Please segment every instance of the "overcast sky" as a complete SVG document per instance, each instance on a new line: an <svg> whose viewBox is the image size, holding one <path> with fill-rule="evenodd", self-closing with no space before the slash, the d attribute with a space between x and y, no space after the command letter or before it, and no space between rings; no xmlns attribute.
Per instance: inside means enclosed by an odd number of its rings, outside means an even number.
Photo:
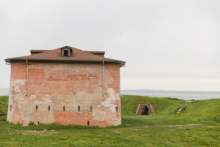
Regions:
<svg viewBox="0 0 220 147"><path fill-rule="evenodd" d="M105 57L126 61L126 66L121 69L121 89L151 89L174 90L195 90L220 91L220 0L118 0L18 0L0 0L0 65L1 69L0 76L0 88L8 88L10 83L10 65L5 65L4 58L28 55L30 54L30 49L53 49L68 45L74 47L84 50L89 50L106 51Z"/></svg>

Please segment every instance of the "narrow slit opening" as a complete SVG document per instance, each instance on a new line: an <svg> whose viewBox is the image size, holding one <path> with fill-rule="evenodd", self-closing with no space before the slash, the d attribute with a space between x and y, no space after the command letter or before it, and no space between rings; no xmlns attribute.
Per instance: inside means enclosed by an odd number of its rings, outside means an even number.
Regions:
<svg viewBox="0 0 220 147"><path fill-rule="evenodd" d="M87 126L89 126L89 121L87 121Z"/></svg>
<svg viewBox="0 0 220 147"><path fill-rule="evenodd" d="M65 111L65 106L63 106L63 111Z"/></svg>

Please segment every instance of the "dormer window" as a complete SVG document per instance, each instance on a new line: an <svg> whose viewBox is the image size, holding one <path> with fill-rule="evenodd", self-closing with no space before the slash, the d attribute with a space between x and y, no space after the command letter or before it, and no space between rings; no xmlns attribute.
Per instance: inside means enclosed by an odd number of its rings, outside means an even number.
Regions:
<svg viewBox="0 0 220 147"><path fill-rule="evenodd" d="M69 50L63 50L64 54L63 52L63 56L69 56Z"/></svg>
<svg viewBox="0 0 220 147"><path fill-rule="evenodd" d="M62 57L70 57L72 52L72 48L71 48L67 46L61 48L61 53Z"/></svg>

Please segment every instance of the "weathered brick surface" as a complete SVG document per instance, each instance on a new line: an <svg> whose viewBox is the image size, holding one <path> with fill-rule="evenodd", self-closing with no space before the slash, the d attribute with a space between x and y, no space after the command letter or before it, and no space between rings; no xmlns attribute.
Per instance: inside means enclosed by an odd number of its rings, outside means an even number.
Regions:
<svg viewBox="0 0 220 147"><path fill-rule="evenodd" d="M68 92L70 91L74 93L77 91L84 91L88 93L93 93L93 89L97 87L102 87L102 64L94 64L72 63L67 64L59 63L53 63L47 64L41 63L35 64L37 63L29 63L29 94L34 94L38 93L45 94L51 94L57 92ZM110 87L114 89L116 93L120 93L119 72L119 64L105 64L105 88Z"/></svg>
<svg viewBox="0 0 220 147"><path fill-rule="evenodd" d="M13 123L16 123L23 124L23 121L22 121L20 112L16 109L14 113L14 116Z"/></svg>
<svg viewBox="0 0 220 147"><path fill-rule="evenodd" d="M94 121L92 120L93 116L92 117L92 112L88 111L83 111L79 112L75 111L54 111L54 115L55 119L54 118L55 123L66 125L84 125L84 126L88 125L88 121L89 121L89 125L97 125L101 127L105 126L106 122L104 121Z"/></svg>
<svg viewBox="0 0 220 147"><path fill-rule="evenodd" d="M11 81L20 80L26 80L26 63L24 62L12 62L11 65Z"/></svg>
<svg viewBox="0 0 220 147"><path fill-rule="evenodd" d="M105 126L118 125L117 121L121 118L120 93L120 65L114 63L110 64L110 63L105 64L104 71L104 97L102 97L102 88L103 84L102 77L102 63L57 63L29 62L28 75L28 87L26 87L27 70L27 66L25 62L16 62L11 64L11 81L9 102L14 108L9 117L8 115L8 121L13 121L13 123L29 123L30 121L35 122L41 121L45 123L51 123L52 120L58 124L67 125L71 124L74 125L87 125L89 120L89 125L97 125L103 127ZM37 104L43 106L39 107L45 109L41 111L47 111L48 104L50 104L52 113L47 113L48 116L34 116L36 112L35 108ZM81 107L81 112L77 111L78 102ZM89 108L91 105L95 111L90 112ZM64 105L66 106L66 111L61 111ZM25 96L27 88L29 95ZM45 119L50 116L50 121ZM118 107L118 111L115 110L117 105ZM100 111L100 117L98 116Z"/></svg>
<svg viewBox="0 0 220 147"><path fill-rule="evenodd" d="M115 91L115 93L120 93L120 80L117 79L120 79L120 70L119 70L120 68L118 64L106 64L105 66L105 70L107 70L109 74L110 74L114 81L110 82L108 82L106 81L111 80L107 77L105 77L105 80L108 84L105 86L109 87L113 87L113 88Z"/></svg>

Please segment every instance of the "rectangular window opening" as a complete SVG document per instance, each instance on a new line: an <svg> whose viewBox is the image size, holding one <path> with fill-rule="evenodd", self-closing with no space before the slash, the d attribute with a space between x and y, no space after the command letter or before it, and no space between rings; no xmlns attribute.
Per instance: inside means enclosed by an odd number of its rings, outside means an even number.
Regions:
<svg viewBox="0 0 220 147"><path fill-rule="evenodd" d="M69 51L68 50L64 50L64 56L69 56Z"/></svg>
<svg viewBox="0 0 220 147"><path fill-rule="evenodd" d="M80 106L78 106L78 110L80 113Z"/></svg>

